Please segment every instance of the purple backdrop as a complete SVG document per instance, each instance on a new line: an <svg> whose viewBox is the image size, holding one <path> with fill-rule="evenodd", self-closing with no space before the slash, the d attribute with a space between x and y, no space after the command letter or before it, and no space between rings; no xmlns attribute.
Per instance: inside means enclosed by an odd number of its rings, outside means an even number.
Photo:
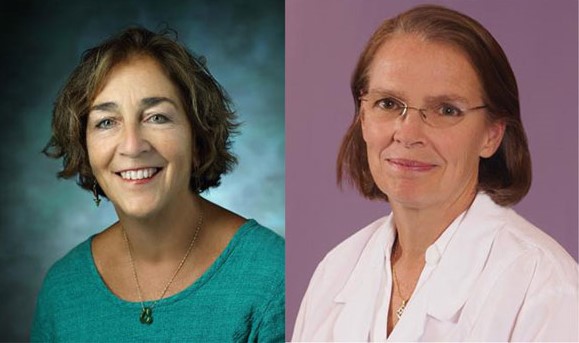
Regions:
<svg viewBox="0 0 579 343"><path fill-rule="evenodd" d="M370 35L383 20L423 2L419 1L386 1L288 0L286 4L286 233L287 340L290 339L300 302L316 265L330 249L362 227L390 211L385 203L366 201L351 188L338 190L335 179L335 162L339 145L353 114L353 105L349 91L349 80L358 56ZM527 197L515 207L518 212L559 241L577 261L578 251L578 56L578 1L512 1L439 1L435 2L468 14L482 23L500 43L508 56L518 80L523 121L529 140L533 166L533 184Z"/></svg>

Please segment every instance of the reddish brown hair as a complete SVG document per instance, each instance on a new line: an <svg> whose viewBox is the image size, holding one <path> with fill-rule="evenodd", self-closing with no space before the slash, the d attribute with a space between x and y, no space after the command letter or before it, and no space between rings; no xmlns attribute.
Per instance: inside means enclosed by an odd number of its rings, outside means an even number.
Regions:
<svg viewBox="0 0 579 343"><path fill-rule="evenodd" d="M236 132L237 125L228 95L206 68L204 59L191 53L171 36L174 31L167 30L158 34L139 27L127 29L99 45L84 52L79 65L74 69L67 82L58 95L53 111L52 136L43 151L49 157L63 159L63 169L58 173L58 177L67 179L77 176L77 183L84 189L91 190L95 181L89 162L86 144L86 134L88 111L94 99L103 86L104 81L113 67L128 60L135 55L143 55L152 57L160 64L177 88L186 113L194 133L194 152L190 189L195 192L201 192L219 185L222 174L229 172L236 163L236 159L230 151L230 136ZM99 195L106 196L98 187Z"/></svg>
<svg viewBox="0 0 579 343"><path fill-rule="evenodd" d="M502 205L511 205L517 203L527 194L532 180L530 155L525 132L520 117L520 109L516 79L505 54L499 44L483 26L472 18L455 11L440 6L425 5L414 8L382 23L372 36L360 56L351 80L351 90L355 105L355 114L353 120L344 137L339 152L337 162L337 177L339 186L346 180L352 183L366 198L388 200L386 195L377 187L370 172L367 157L366 145L363 139L360 118L360 95L367 91L369 68L376 53L383 43L395 35L404 34L418 35L428 41L450 44L464 52L469 59L481 82L484 103L488 106L488 116L491 121L503 121L506 125L504 137L496 153L491 158L481 158L479 165L478 188L491 196L495 203Z"/></svg>

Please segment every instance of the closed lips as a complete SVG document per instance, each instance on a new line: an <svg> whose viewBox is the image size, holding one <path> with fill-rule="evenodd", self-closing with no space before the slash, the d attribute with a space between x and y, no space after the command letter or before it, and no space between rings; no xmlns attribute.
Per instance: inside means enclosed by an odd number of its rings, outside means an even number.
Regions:
<svg viewBox="0 0 579 343"><path fill-rule="evenodd" d="M118 173L121 177L122 178L128 180L137 180L150 178L160 171L161 168L144 168L142 169L132 170L122 171Z"/></svg>
<svg viewBox="0 0 579 343"><path fill-rule="evenodd" d="M434 166L433 164L425 163L417 161L412 160L400 159L386 159L391 163L406 167L430 167Z"/></svg>

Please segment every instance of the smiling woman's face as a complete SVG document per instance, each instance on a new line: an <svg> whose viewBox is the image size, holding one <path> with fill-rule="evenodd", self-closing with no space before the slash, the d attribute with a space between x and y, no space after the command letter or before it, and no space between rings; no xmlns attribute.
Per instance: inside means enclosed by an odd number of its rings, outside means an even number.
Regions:
<svg viewBox="0 0 579 343"><path fill-rule="evenodd" d="M189 185L192 166L193 147L191 126L185 113L176 87L166 75L161 66L152 58L145 56L137 56L119 64L110 71L103 88L92 103L87 125L87 147L92 170L101 188L114 205L116 209L126 215L142 218L152 215L181 202L190 194Z"/></svg>
<svg viewBox="0 0 579 343"><path fill-rule="evenodd" d="M373 103L362 101L361 116L363 136L366 143L369 167L376 184L394 206L399 205L412 208L443 208L474 195L478 180L479 157L489 157L497 150L505 127L498 123L491 124L487 121L485 110L466 112L462 120L452 127L434 128L425 123L417 110L409 108L405 116L389 121L370 115ZM424 108L448 103L461 110L483 105L482 89L477 75L466 56L456 48L444 44L426 41L416 36L403 34L387 40L378 50L368 71L368 93L373 94L388 94L403 101L411 107Z"/></svg>

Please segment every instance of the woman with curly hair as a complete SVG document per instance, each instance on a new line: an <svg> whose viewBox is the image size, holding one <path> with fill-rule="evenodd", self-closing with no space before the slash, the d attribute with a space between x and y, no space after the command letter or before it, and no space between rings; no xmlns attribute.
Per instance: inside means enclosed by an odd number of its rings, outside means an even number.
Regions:
<svg viewBox="0 0 579 343"><path fill-rule="evenodd" d="M52 136L44 152L51 157L64 159L60 178L76 178L81 187L92 192L96 206L104 197L111 201L119 218L117 222L80 244L54 265L47 274L40 293L31 337L33 341L130 341L134 340L177 341L284 341L284 240L252 219L248 220L201 197L199 193L219 185L221 176L232 169L237 160L230 152L230 135L238 128L226 93L208 71L203 61L167 35L154 33L142 28L130 28L85 53L56 100L53 115Z"/></svg>

